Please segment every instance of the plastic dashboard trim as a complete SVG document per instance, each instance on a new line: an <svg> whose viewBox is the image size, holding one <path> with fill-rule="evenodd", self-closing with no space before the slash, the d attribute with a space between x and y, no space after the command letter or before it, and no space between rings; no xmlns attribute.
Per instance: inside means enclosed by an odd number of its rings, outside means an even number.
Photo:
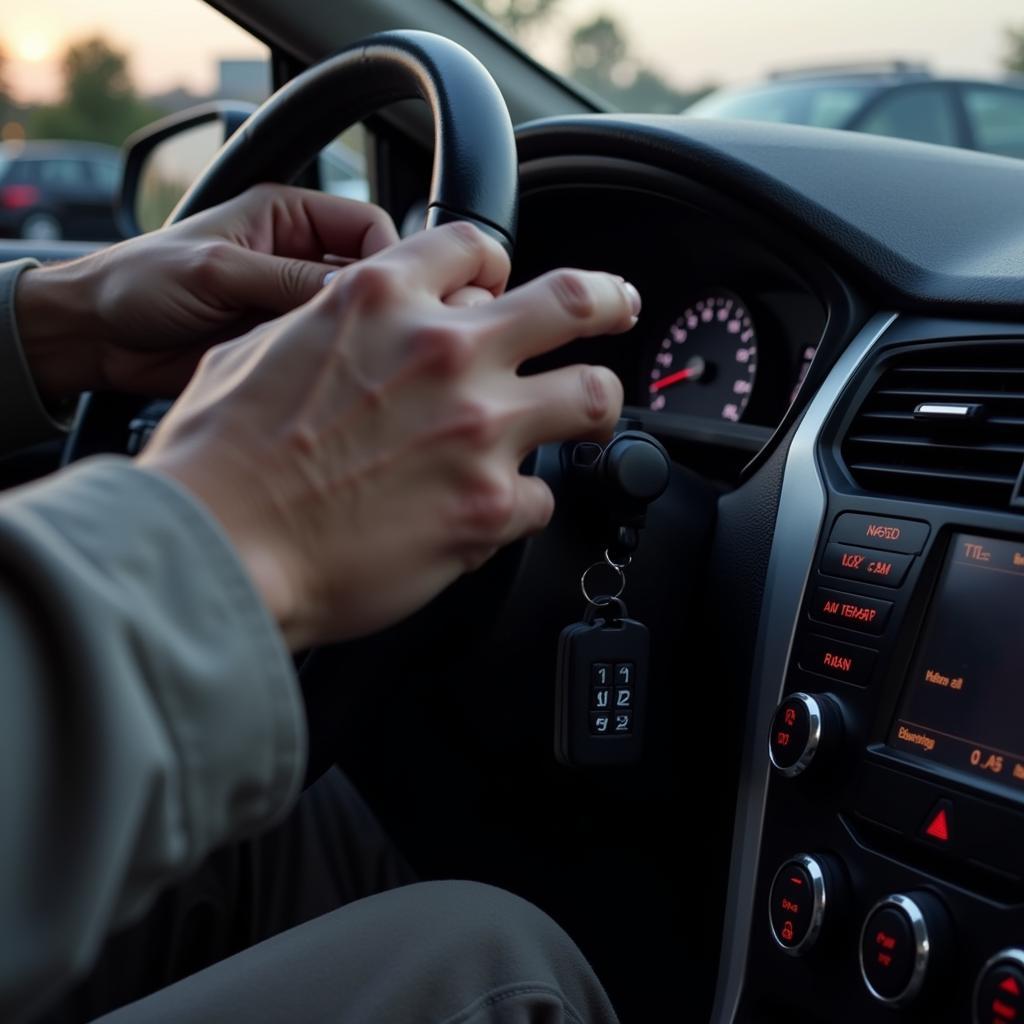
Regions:
<svg viewBox="0 0 1024 1024"><path fill-rule="evenodd" d="M726 1024L735 1019L743 989L754 906L760 843L770 770L760 738L765 735L781 695L798 617L826 507L825 484L815 456L817 441L834 407L869 354L897 319L896 313L874 314L848 345L809 404L787 454L765 586L754 659L753 699L747 717L734 830L734 852L731 865L725 919L732 924L724 932L719 982L711 1021ZM793 570L796 565L806 567L802 572Z"/></svg>

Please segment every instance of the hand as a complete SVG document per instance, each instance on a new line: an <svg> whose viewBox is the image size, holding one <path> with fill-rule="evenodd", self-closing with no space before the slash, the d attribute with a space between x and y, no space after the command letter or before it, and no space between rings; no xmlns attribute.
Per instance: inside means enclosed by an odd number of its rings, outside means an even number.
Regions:
<svg viewBox="0 0 1024 1024"><path fill-rule="evenodd" d="M317 293L336 264L324 261L324 255L353 258L367 257L398 241L397 231L387 214L376 206L287 186L260 185L221 205L195 215L171 227L127 241L70 263L30 270L20 276L16 298L19 328L30 367L43 399L62 399L89 389L109 389L164 396L177 394L189 379L202 352L213 343L237 336L259 323L297 307Z"/></svg>
<svg viewBox="0 0 1024 1024"><path fill-rule="evenodd" d="M547 524L553 509L552 493L540 479L517 472L524 455L545 441L609 434L621 411L622 391L618 378L603 366L575 366L525 377L516 374L520 363L574 338L628 330L640 308L636 290L610 274L557 270L502 296L510 265L501 247L469 224L453 224L419 234L349 269L304 307L206 354L190 384L138 460L143 466L176 478L220 519L293 649L374 632L413 612L463 572L476 568L500 546ZM441 300L465 286L499 296L487 302L455 309Z"/></svg>

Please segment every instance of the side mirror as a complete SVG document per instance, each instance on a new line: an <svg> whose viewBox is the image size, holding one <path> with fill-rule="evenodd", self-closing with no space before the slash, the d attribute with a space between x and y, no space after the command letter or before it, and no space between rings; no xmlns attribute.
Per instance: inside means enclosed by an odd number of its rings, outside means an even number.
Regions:
<svg viewBox="0 0 1024 1024"><path fill-rule="evenodd" d="M167 117L141 129L125 141L124 169L116 211L118 225L124 238L159 228L185 192L222 145L256 109L255 105L234 101L217 101L197 106Z"/></svg>

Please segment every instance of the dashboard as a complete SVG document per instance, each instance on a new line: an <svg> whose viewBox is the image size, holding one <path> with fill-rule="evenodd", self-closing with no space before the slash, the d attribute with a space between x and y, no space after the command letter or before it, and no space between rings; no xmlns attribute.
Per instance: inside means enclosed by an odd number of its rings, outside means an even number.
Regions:
<svg viewBox="0 0 1024 1024"><path fill-rule="evenodd" d="M581 340L527 369L544 369L574 361L602 362L614 370L623 384L627 416L657 436L751 454L762 447L793 402L813 362L826 322L826 304L800 269L800 259L723 214L713 215L663 182L651 181L644 188L634 184L550 185L523 191L521 247L517 254L516 275L521 281L562 265L609 270L627 278L639 288L645 304L636 327L627 336ZM560 227L553 239L541 226L553 223ZM544 238L544 246L531 247L531 238Z"/></svg>
<svg viewBox="0 0 1024 1024"><path fill-rule="evenodd" d="M724 483L705 575L693 580L676 571L657 594L665 609L686 588L696 597L661 626L677 633L686 651L672 666L677 814L686 830L679 941L696 963L716 944L714 1024L861 1024L874 1021L1009 1024L1024 1017L1024 740L1019 689L1024 578L1024 232L1020 165L914 145L743 125L694 125L669 119L596 117L542 121L523 130L523 277L566 263L611 269L635 280L645 299L644 316L630 336L578 342L564 359L602 361L623 379L630 418L663 439L683 465ZM716 819L708 788L731 806L722 847L704 841ZM715 889L718 851L729 863L721 891Z"/></svg>

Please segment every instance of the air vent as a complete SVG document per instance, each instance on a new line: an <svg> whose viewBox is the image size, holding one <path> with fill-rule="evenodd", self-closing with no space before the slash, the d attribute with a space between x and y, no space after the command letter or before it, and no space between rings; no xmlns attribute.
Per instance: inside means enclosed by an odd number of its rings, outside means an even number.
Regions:
<svg viewBox="0 0 1024 1024"><path fill-rule="evenodd" d="M1024 340L999 342L956 342L919 348L890 360L857 414L842 444L842 455L849 472L862 488L884 494L1008 509L1024 462Z"/></svg>

